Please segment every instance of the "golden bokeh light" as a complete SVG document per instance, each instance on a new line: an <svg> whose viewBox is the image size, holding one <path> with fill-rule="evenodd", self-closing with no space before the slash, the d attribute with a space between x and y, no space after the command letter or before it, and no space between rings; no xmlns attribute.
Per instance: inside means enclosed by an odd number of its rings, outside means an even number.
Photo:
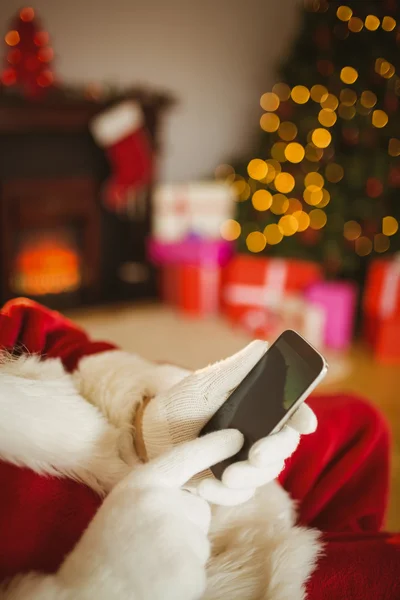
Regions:
<svg viewBox="0 0 400 600"><path fill-rule="evenodd" d="M294 102L298 104L304 104L309 100L310 96L310 92L307 87L300 85L298 85L293 88L291 92L291 96Z"/></svg>
<svg viewBox="0 0 400 600"><path fill-rule="evenodd" d="M328 97L328 91L326 87L318 84L316 85L315 85L311 88L310 93L312 100L318 103L322 102L324 100Z"/></svg>
<svg viewBox="0 0 400 600"><path fill-rule="evenodd" d="M339 102L337 97L333 94L328 94L327 98L326 98L322 101L321 102L321 107L324 109L334 111L338 106Z"/></svg>
<svg viewBox="0 0 400 600"><path fill-rule="evenodd" d="M287 84L283 83L278 83L274 85L272 89L273 93L277 95L280 100L281 101L285 101L289 100L291 92L290 88Z"/></svg>
<svg viewBox="0 0 400 600"><path fill-rule="evenodd" d="M287 144L284 142L277 142L272 146L271 151L271 157L280 163L286 161L285 151Z"/></svg>
<svg viewBox="0 0 400 600"><path fill-rule="evenodd" d="M389 16L385 16L382 21L382 29L389 32L394 30L396 26L396 23L395 19Z"/></svg>
<svg viewBox="0 0 400 600"><path fill-rule="evenodd" d="M378 128L382 128L386 126L388 122L388 116L384 111L380 110L374 110L372 116L372 123L374 127Z"/></svg>
<svg viewBox="0 0 400 600"><path fill-rule="evenodd" d="M377 102L377 96L372 92L368 90L362 92L360 100L362 105L367 108L373 108Z"/></svg>
<svg viewBox="0 0 400 600"><path fill-rule="evenodd" d="M310 223L310 228L317 230L321 229L325 226L327 222L327 218L326 214L323 210L319 209L314 209L309 212Z"/></svg>
<svg viewBox="0 0 400 600"><path fill-rule="evenodd" d="M5 36L5 41L7 45L12 46L16 46L20 41L20 36L17 30L10 30Z"/></svg>
<svg viewBox="0 0 400 600"><path fill-rule="evenodd" d="M248 199L251 193L251 190L249 184L243 179L237 179L232 185L235 194L238 201L244 201Z"/></svg>
<svg viewBox="0 0 400 600"><path fill-rule="evenodd" d="M298 231L300 232L304 231L309 227L310 223L310 218L308 214L304 211L301 210L294 213L293 212L293 217L295 217L298 223Z"/></svg>
<svg viewBox="0 0 400 600"><path fill-rule="evenodd" d="M355 91L349 88L346 88L341 91L340 95L340 99L341 103L347 106L352 106L356 103L357 99L357 95Z"/></svg>
<svg viewBox="0 0 400 600"><path fill-rule="evenodd" d="M285 172L280 172L275 178L275 186L278 191L284 193L288 193L292 191L295 185L295 180L293 176L289 173Z"/></svg>
<svg viewBox="0 0 400 600"><path fill-rule="evenodd" d="M344 6L339 6L336 13L338 18L342 21L346 22L350 20L353 14L353 12L351 8L347 6L343 5Z"/></svg>
<svg viewBox="0 0 400 600"><path fill-rule="evenodd" d="M292 142L287 145L285 149L285 156L288 161L292 163L300 163L303 159L305 155L305 151L302 145L296 142Z"/></svg>
<svg viewBox="0 0 400 600"><path fill-rule="evenodd" d="M272 203L272 195L269 191L265 190L257 190L252 197L252 203L254 208L259 211L266 211L271 207Z"/></svg>
<svg viewBox="0 0 400 600"><path fill-rule="evenodd" d="M323 195L322 200L318 203L318 207L320 208L324 208L325 207L329 204L330 200L330 195L329 191L324 188L323 191L322 189Z"/></svg>
<svg viewBox="0 0 400 600"><path fill-rule="evenodd" d="M298 130L295 124L291 122L287 121L286 122L282 122L279 127L278 134L281 139L288 142L293 140L297 137Z"/></svg>
<svg viewBox="0 0 400 600"><path fill-rule="evenodd" d="M376 234L374 237L374 250L378 253L383 253L387 251L389 249L390 245L390 241L388 237L386 235L382 234Z"/></svg>
<svg viewBox="0 0 400 600"><path fill-rule="evenodd" d="M323 176L318 173L314 171L315 172L312 172L308 173L304 179L304 183L305 187L309 188L313 191L324 188L323 187L325 182Z"/></svg>
<svg viewBox="0 0 400 600"><path fill-rule="evenodd" d="M279 227L284 236L291 236L295 234L298 230L299 225L297 219L292 215L285 215L280 218L279 223Z"/></svg>
<svg viewBox="0 0 400 600"><path fill-rule="evenodd" d="M342 119L346 120L350 120L355 116L356 112L356 108L353 106L349 106L342 104L340 104L338 110L338 114Z"/></svg>
<svg viewBox="0 0 400 600"><path fill-rule="evenodd" d="M351 17L348 23L348 27L350 31L356 33L360 32L363 28L363 22L360 18L356 17Z"/></svg>
<svg viewBox="0 0 400 600"><path fill-rule="evenodd" d="M398 221L393 217L391 216L387 216L382 219L382 233L387 236L391 236L396 234L399 228L399 226Z"/></svg>
<svg viewBox="0 0 400 600"><path fill-rule="evenodd" d="M323 154L323 150L314 146L313 144L307 144L305 151L305 155L306 159L312 162L317 162L322 158Z"/></svg>
<svg viewBox="0 0 400 600"><path fill-rule="evenodd" d="M388 62L389 66L385 71L382 75L384 78L389 79L394 76L395 72L395 68L393 64L389 63Z"/></svg>
<svg viewBox="0 0 400 600"><path fill-rule="evenodd" d="M268 224L264 230L264 235L268 244L271 245L275 245L281 242L283 238L283 234L281 230L277 224Z"/></svg>
<svg viewBox="0 0 400 600"><path fill-rule="evenodd" d="M400 140L395 138L390 138L389 143L388 152L390 156L396 157L400 155Z"/></svg>
<svg viewBox="0 0 400 600"><path fill-rule="evenodd" d="M258 253L262 251L265 247L267 242L266 238L264 234L260 232L254 231L249 234L246 239L246 244L249 251L254 253Z"/></svg>
<svg viewBox="0 0 400 600"><path fill-rule="evenodd" d="M362 236L355 240L355 250L356 252L360 257L369 255L372 251L372 242L370 239L365 236Z"/></svg>
<svg viewBox="0 0 400 600"><path fill-rule="evenodd" d="M379 28L380 24L380 20L374 15L368 15L365 20L365 27L370 31L375 31Z"/></svg>
<svg viewBox="0 0 400 600"><path fill-rule="evenodd" d="M280 120L278 116L274 113L266 113L261 116L260 121L260 125L263 130L267 132L272 132L270 133L277 131L280 125Z"/></svg>
<svg viewBox="0 0 400 600"><path fill-rule="evenodd" d="M378 58L375 62L375 69L376 73L377 73L383 77L388 79L392 77L395 73L395 69L393 65L389 62L383 58Z"/></svg>
<svg viewBox="0 0 400 600"><path fill-rule="evenodd" d="M289 207L289 201L285 195L280 193L273 195L272 201L271 212L277 215L280 215L285 214Z"/></svg>
<svg viewBox="0 0 400 600"><path fill-rule="evenodd" d="M302 209L302 204L300 200L296 198L290 198L289 200L289 204L288 208L286 212L290 214L301 211Z"/></svg>
<svg viewBox="0 0 400 600"><path fill-rule="evenodd" d="M333 111L325 109L321 109L319 113L318 118L319 122L325 127L331 127L336 123L337 117L336 113Z"/></svg>
<svg viewBox="0 0 400 600"><path fill-rule="evenodd" d="M278 109L280 102L278 95L273 92L268 92L263 94L260 100L260 104L262 108L266 111L274 111Z"/></svg>
<svg viewBox="0 0 400 600"><path fill-rule="evenodd" d="M357 70L350 66L345 66L347 67L342 68L340 75L341 80L346 84L354 84L358 77L358 73Z"/></svg>
<svg viewBox="0 0 400 600"><path fill-rule="evenodd" d="M344 175L344 171L342 166L336 163L331 163L326 166L325 172L325 176L328 181L332 183L338 183L342 179Z"/></svg>
<svg viewBox="0 0 400 600"><path fill-rule="evenodd" d="M251 178L256 180L260 180L264 178L267 174L268 170L268 166L264 160L256 158L250 161L247 168L248 173Z"/></svg>
<svg viewBox="0 0 400 600"><path fill-rule="evenodd" d="M359 223L353 220L349 220L351 221L347 221L344 225L343 234L346 239L350 241L353 241L357 239L361 236L361 227Z"/></svg>
<svg viewBox="0 0 400 600"><path fill-rule="evenodd" d="M330 132L326 129L322 128L318 128L313 131L312 136L312 140L313 144L319 148L324 148L328 147L330 143L332 138Z"/></svg>
<svg viewBox="0 0 400 600"><path fill-rule="evenodd" d="M229 219L222 224L220 228L220 232L223 239L230 241L236 240L241 234L241 225L236 221L232 219Z"/></svg>
<svg viewBox="0 0 400 600"><path fill-rule="evenodd" d="M322 189L317 189L312 186L313 187L308 187L304 190L303 195L303 197L306 203L312 206L317 206L322 201L323 197L323 193Z"/></svg>

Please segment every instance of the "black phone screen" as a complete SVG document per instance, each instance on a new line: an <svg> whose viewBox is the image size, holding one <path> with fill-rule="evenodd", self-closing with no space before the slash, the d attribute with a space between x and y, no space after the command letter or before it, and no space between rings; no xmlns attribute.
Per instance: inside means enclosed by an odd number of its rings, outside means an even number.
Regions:
<svg viewBox="0 0 400 600"><path fill-rule="evenodd" d="M221 478L223 472L228 465L247 458L248 450L255 442L271 433L301 396L305 393L319 375L324 367L323 359L303 338L293 331L285 331L267 351L206 425L202 430L201 435L217 430L231 428L240 430L245 438L245 443L239 454L211 468L216 477Z"/></svg>

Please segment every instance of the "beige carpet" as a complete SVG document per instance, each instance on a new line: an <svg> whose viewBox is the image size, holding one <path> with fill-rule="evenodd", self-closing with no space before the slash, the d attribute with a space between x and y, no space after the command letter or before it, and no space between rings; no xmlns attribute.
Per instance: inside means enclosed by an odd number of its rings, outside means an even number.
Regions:
<svg viewBox="0 0 400 600"><path fill-rule="evenodd" d="M199 319L183 317L167 307L156 304L148 305L126 305L77 311L69 314L72 319L83 327L95 338L114 342L125 350L132 351L152 360L163 360L192 369L199 368L232 354L246 345L252 338L241 330L233 328L231 324L221 317L217 318ZM328 352L324 352L330 366L324 385L336 382L348 374L349 364L345 356Z"/></svg>

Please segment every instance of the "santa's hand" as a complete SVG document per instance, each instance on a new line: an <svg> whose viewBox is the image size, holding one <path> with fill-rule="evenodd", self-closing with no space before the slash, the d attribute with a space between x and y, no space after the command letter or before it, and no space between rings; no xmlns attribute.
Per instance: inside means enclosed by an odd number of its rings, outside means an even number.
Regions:
<svg viewBox="0 0 400 600"><path fill-rule="evenodd" d="M183 484L201 471L237 453L243 445L243 436L237 430L226 430L213 433L179 446L151 462L136 469L114 488L103 504L75 549L65 562L59 573L60 578L75 594L71 598L86 598L85 590L91 594L86 597L101 599L106 598L152 600L196 600L202 598L206 585L205 566L211 552L207 535L210 522L210 506L205 500L182 489Z"/></svg>
<svg viewBox="0 0 400 600"><path fill-rule="evenodd" d="M253 342L241 351L229 358L192 374L169 390L153 398L145 408L137 425L136 436L144 460L152 459L179 443L196 438L204 426L226 400L229 395L256 364L267 349L266 343L258 340ZM225 471L222 483L216 479L209 470L190 482L190 489L196 488L198 494L216 504L232 505L239 504L249 499L254 493L256 488L267 483L277 477L283 467L284 460L290 456L299 443L299 434L313 431L317 425L314 413L307 406L302 405L283 430L274 435L259 441L251 450L249 460L231 466Z"/></svg>

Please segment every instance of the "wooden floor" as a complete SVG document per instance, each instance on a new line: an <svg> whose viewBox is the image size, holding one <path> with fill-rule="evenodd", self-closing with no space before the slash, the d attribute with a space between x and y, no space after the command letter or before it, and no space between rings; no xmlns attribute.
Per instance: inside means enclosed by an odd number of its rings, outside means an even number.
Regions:
<svg viewBox="0 0 400 600"><path fill-rule="evenodd" d="M98 339L113 341L125 350L137 352L145 357L156 360L166 360L191 368L198 368L231 354L243 347L250 339L243 331L235 330L223 319L194 320L180 317L168 308L155 305L136 306L124 305L124 306L76 311L68 315L88 330L91 335ZM393 432L392 489L387 525L388 529L400 531L400 368L383 366L375 363L370 354L363 346L359 345L352 348L348 355L326 355L331 367L324 388L330 391L354 391L368 398L381 409L388 419Z"/></svg>

